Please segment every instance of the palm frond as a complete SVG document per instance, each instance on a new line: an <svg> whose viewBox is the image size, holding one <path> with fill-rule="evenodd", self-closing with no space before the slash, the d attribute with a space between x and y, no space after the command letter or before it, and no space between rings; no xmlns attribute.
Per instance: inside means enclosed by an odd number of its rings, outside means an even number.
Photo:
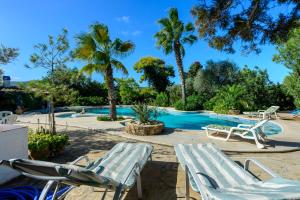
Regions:
<svg viewBox="0 0 300 200"><path fill-rule="evenodd" d="M193 32L195 29L194 25L191 23L187 23L185 26L185 31L188 32Z"/></svg>
<svg viewBox="0 0 300 200"><path fill-rule="evenodd" d="M110 43L109 31L107 26L103 24L95 23L97 24L92 25L91 28L91 32L94 38L97 42L99 44L103 46L104 44L104 46L108 44L109 43Z"/></svg>
<svg viewBox="0 0 300 200"><path fill-rule="evenodd" d="M93 64L89 63L91 64L88 64L82 67L83 68L79 71L79 75L80 75L84 73L89 74L87 75L91 75L93 72L97 71L96 68L97 70L97 65Z"/></svg>
<svg viewBox="0 0 300 200"><path fill-rule="evenodd" d="M178 12L177 8L171 8L169 11L169 16L171 23L175 23L174 24L178 22L179 21Z"/></svg>
<svg viewBox="0 0 300 200"><path fill-rule="evenodd" d="M74 57L79 58L77 59L89 60L92 56L93 54L96 50L96 45L94 40L91 36L90 34L82 34L76 37L76 38L78 45L76 46L78 46L74 51Z"/></svg>
<svg viewBox="0 0 300 200"><path fill-rule="evenodd" d="M122 40L118 38L114 40L112 44L111 49L112 53L117 56L126 56L133 52L135 48L135 46L133 42L129 41L122 41Z"/></svg>
<svg viewBox="0 0 300 200"><path fill-rule="evenodd" d="M186 43L190 45L191 45L195 42L197 41L197 37L196 36L191 34L192 35L185 36L187 37L182 38L182 43Z"/></svg>
<svg viewBox="0 0 300 200"><path fill-rule="evenodd" d="M156 42L156 46L159 48L162 48L163 50L166 54L170 54L173 50L173 41L172 37L171 37L164 31L159 31L161 32L157 32L154 36L157 40Z"/></svg>
<svg viewBox="0 0 300 200"><path fill-rule="evenodd" d="M128 72L126 68L121 62L114 59L110 61L112 62L111 63L114 67L116 69L120 71L122 71L126 76L128 73Z"/></svg>

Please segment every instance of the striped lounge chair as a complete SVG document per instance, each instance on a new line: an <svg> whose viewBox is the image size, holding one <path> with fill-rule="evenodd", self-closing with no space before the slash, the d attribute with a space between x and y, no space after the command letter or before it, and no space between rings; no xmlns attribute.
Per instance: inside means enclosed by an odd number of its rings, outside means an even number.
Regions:
<svg viewBox="0 0 300 200"><path fill-rule="evenodd" d="M202 199L206 200L210 199L217 200L249 200L260 199L258 200L300 199L300 181L284 179L268 168L264 166L259 162L253 159L246 160L244 168L239 165L230 159L221 151L212 144L177 144L175 148L176 155L180 163L186 174L186 199L189 199L189 184L191 184L192 189L201 195ZM263 181L258 179L248 171L250 162L256 165L272 176L271 180Z"/></svg>
<svg viewBox="0 0 300 200"><path fill-rule="evenodd" d="M278 118L277 111L278 111L280 107L278 106L272 106L270 107L266 110L259 110L256 112L246 112L242 113L245 114L249 117L256 117L264 119L271 119L272 115L274 114L276 118Z"/></svg>
<svg viewBox="0 0 300 200"><path fill-rule="evenodd" d="M202 128L202 129L206 130L206 133L208 137L225 141L228 141L231 135L235 135L240 137L246 139L254 140L258 149L266 148L265 147L264 143L268 142L267 141L267 138L262 129L262 127L269 121L267 120L262 120L257 122L257 123L253 125L245 124L239 124L239 125L235 127L212 124ZM224 133L228 135L224 138L225 137L214 136L214 135L210 133L210 131L214 133Z"/></svg>
<svg viewBox="0 0 300 200"><path fill-rule="evenodd" d="M99 159L93 162L89 162L88 158L85 156L80 157L70 164L59 164L42 161L36 161L24 159L12 159L7 161L5 160L0 161L0 164L14 169L18 171L23 175L33 178L48 181L41 194L38 200L44 200L51 187L55 186L54 195L54 199L63 199L71 189L77 186L84 185L95 187L102 187L106 189L101 199L104 199L108 190L111 189L115 191L113 200L121 199L125 191L133 187L137 180L138 198L142 198L140 173L150 157L151 160L151 154L153 149L152 145L139 143L119 143L112 148L109 152ZM70 188L62 194L58 195L56 193L62 184L70 185ZM84 159L87 161L86 167L81 167L75 164Z"/></svg>

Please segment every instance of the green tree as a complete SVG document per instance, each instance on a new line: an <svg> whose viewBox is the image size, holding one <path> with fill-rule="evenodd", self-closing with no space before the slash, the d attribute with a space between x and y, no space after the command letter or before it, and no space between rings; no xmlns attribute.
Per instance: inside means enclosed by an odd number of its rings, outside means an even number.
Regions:
<svg viewBox="0 0 300 200"><path fill-rule="evenodd" d="M267 43L276 43L279 38L286 40L289 31L298 26L300 4L298 0L246 0L242 1L238 0L219 0L209 1L201 0L200 3L192 8L191 12L195 19L195 24L198 29L199 37L207 40L210 46L219 50L223 50L231 53L235 52L233 46L236 41L241 42L243 51L248 52L254 51L259 52L259 45ZM271 10L282 10L285 12L271 12Z"/></svg>
<svg viewBox="0 0 300 200"><path fill-rule="evenodd" d="M15 48L5 47L7 46L1 45L0 48L0 64L3 65L7 64L14 60L17 56L18 58L19 53L19 49Z"/></svg>
<svg viewBox="0 0 300 200"><path fill-rule="evenodd" d="M187 73L187 78L194 78L197 74L203 67L199 61L196 61L191 64L189 69Z"/></svg>
<svg viewBox="0 0 300 200"><path fill-rule="evenodd" d="M273 59L275 62L284 64L287 68L291 69L293 73L300 77L300 26L299 28L292 30L289 34L289 38L286 43L280 43L277 47L278 54L274 55Z"/></svg>
<svg viewBox="0 0 300 200"><path fill-rule="evenodd" d="M286 77L284 81L284 85L288 94L292 95L294 98L294 102L297 107L300 108L300 55L300 28L299 28L292 30L289 34L289 38L286 43L282 43L277 46L278 54L273 57L273 61L284 64L287 68L291 69L291 74Z"/></svg>
<svg viewBox="0 0 300 200"><path fill-rule="evenodd" d="M90 75L94 72L101 73L104 77L107 85L108 91L108 96L110 107L110 117L113 121L117 119L116 114L116 98L114 82L113 69L121 70L123 73L128 74L126 67L116 58L126 56L134 50L134 44L130 41L123 41L118 38L114 40L111 40L108 28L106 25L97 23L90 27L90 32L82 34L77 37L77 47L74 52L74 57L80 60L86 61L88 63L81 70L82 73L85 72Z"/></svg>
<svg viewBox="0 0 300 200"><path fill-rule="evenodd" d="M78 92L74 90L63 84L55 85L50 82L42 80L38 81L32 81L27 84L24 89L28 92L30 93L34 93L35 96L53 104L53 107L57 105L55 104L59 102L63 102L66 104L73 102L74 102L78 95ZM50 128L54 125L51 122L49 125L50 130L54 130L55 131L55 124L53 129ZM55 133L56 132L51 132L51 133Z"/></svg>
<svg viewBox="0 0 300 200"><path fill-rule="evenodd" d="M213 97L216 91L217 90L223 86L233 84L236 82L239 70L237 65L234 63L227 60L215 62L216 61L209 60L203 69L199 71L194 79L194 83L193 85L194 91L195 91L199 94L204 94L206 95L208 99Z"/></svg>
<svg viewBox="0 0 300 200"><path fill-rule="evenodd" d="M0 48L0 65L5 65L11 62L18 57L19 53L19 50L16 48L12 48L6 47L3 45L1 45ZM2 84L2 77L4 73L3 69L0 68L0 87Z"/></svg>
<svg viewBox="0 0 300 200"><path fill-rule="evenodd" d="M158 58L152 57L148 56L150 57L144 57L139 60L134 66L134 70L138 73L143 73L143 74L140 79L140 82L146 81L158 92L163 92L165 91L167 86L171 84L171 82L168 77L174 77L174 71L173 66L167 65L166 66L164 61Z"/></svg>
<svg viewBox="0 0 300 200"><path fill-rule="evenodd" d="M61 34L56 37L48 36L48 43L40 43L34 46L36 52L32 54L30 58L31 66L26 64L25 67L30 68L35 68L39 67L47 69L50 74L51 79L49 83L54 88L56 87L54 81L54 75L53 73L56 68L64 66L69 61L70 57L68 53L69 47L69 43L67 37L68 30L63 29ZM50 111L49 115L50 133L56 133L54 109L54 100L48 99L50 103ZM51 95L48 97L53 97L56 95ZM42 87L38 87L42 91Z"/></svg>
<svg viewBox="0 0 300 200"><path fill-rule="evenodd" d="M165 54L169 54L174 52L178 69L179 74L181 81L182 99L185 104L186 95L185 86L185 77L183 63L183 58L185 54L184 44L188 44L192 45L198 38L194 35L193 36L194 27L192 23L187 23L186 25L179 19L178 12L177 8L171 8L169 11L168 17L160 19L158 22L162 27L160 31L155 34L155 37L157 41L157 47L162 48Z"/></svg>
<svg viewBox="0 0 300 200"><path fill-rule="evenodd" d="M139 98L139 86L132 77L128 79L118 79L118 81L117 81L119 85L119 91L122 103L127 105L131 105L135 103Z"/></svg>
<svg viewBox="0 0 300 200"><path fill-rule="evenodd" d="M268 74L266 70L262 70L257 67L253 69L251 69L246 66L244 68L239 71L237 83L244 86L247 91L247 95L246 93L247 98L251 99L251 104L249 104L248 109L251 110L255 110L264 109L270 106L270 102L268 96L268 89L272 84L272 83L269 79L269 78Z"/></svg>

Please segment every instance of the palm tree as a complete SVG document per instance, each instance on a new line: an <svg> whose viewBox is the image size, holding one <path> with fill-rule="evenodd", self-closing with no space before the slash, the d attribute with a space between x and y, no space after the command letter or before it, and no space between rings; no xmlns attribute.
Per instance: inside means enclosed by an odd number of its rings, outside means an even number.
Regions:
<svg viewBox="0 0 300 200"><path fill-rule="evenodd" d="M174 52L179 73L181 81L182 99L184 103L186 98L185 93L185 78L182 60L185 54L185 50L183 44L188 44L192 45L198 38L194 35L193 36L194 27L192 23L187 23L186 25L181 21L179 20L178 15L178 10L175 8L171 8L169 11L169 15L167 18L163 18L158 21L162 28L159 32L156 33L154 37L156 38L158 47L163 49L164 53L167 54Z"/></svg>
<svg viewBox="0 0 300 200"><path fill-rule="evenodd" d="M90 32L82 34L76 37L77 41L77 47L74 52L74 57L78 59L86 61L88 63L81 69L80 73L84 72L90 75L94 72L101 73L104 77L108 90L108 98L110 106L110 117L112 120L116 120L116 99L114 83L113 71L114 69L122 71L124 74L128 74L127 70L121 62L117 60L118 57L122 57L127 55L134 50L134 44L130 41L123 41L118 38L112 41L110 38L109 31L107 25L97 23L90 26Z"/></svg>

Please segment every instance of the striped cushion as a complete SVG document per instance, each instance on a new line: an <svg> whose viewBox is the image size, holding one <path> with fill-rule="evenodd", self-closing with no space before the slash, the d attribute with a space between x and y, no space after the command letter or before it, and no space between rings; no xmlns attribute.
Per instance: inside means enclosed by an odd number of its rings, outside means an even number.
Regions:
<svg viewBox="0 0 300 200"><path fill-rule="evenodd" d="M247 185L243 185L231 188L221 189L217 190L208 188L206 192L211 199L220 200L224 200L228 199L229 200L233 199L246 200L254 200L252 199L267 200L300 199L300 181L291 180L280 178L274 178L264 182L262 181L255 184Z"/></svg>
<svg viewBox="0 0 300 200"><path fill-rule="evenodd" d="M176 144L175 149L176 155L182 167L185 168L185 165L190 166L195 169L197 174L199 174L199 179L207 186L211 188L224 188L235 187L240 185L251 184L258 182L259 181L230 159L222 152L213 145L211 144ZM190 176L191 185L194 191L199 192L192 177Z"/></svg>
<svg viewBox="0 0 300 200"><path fill-rule="evenodd" d="M8 161L1 161L0 164L10 167L21 172L25 172L32 175L40 176L40 179L49 180L49 177L59 176L66 177L63 183L71 185L80 185L99 186L103 185L115 188L121 185L128 189L134 185L136 179L137 173L131 173L126 182L124 181L137 162L140 167L140 171L143 168L152 152L153 147L148 144L119 143L112 148L105 156L92 163L86 168L80 167L75 165L61 164L49 162L24 159L12 159Z"/></svg>
<svg viewBox="0 0 300 200"><path fill-rule="evenodd" d="M101 160L97 161L93 164L94 166L89 169L97 174L115 181L120 183L124 183L125 179L127 178L127 174L128 174L137 162L140 167L140 171L143 168L152 152L153 148L150 144L135 143L137 144L131 143L119 143L112 148ZM129 188L133 186L135 182L137 174L133 172L125 183L125 187Z"/></svg>

